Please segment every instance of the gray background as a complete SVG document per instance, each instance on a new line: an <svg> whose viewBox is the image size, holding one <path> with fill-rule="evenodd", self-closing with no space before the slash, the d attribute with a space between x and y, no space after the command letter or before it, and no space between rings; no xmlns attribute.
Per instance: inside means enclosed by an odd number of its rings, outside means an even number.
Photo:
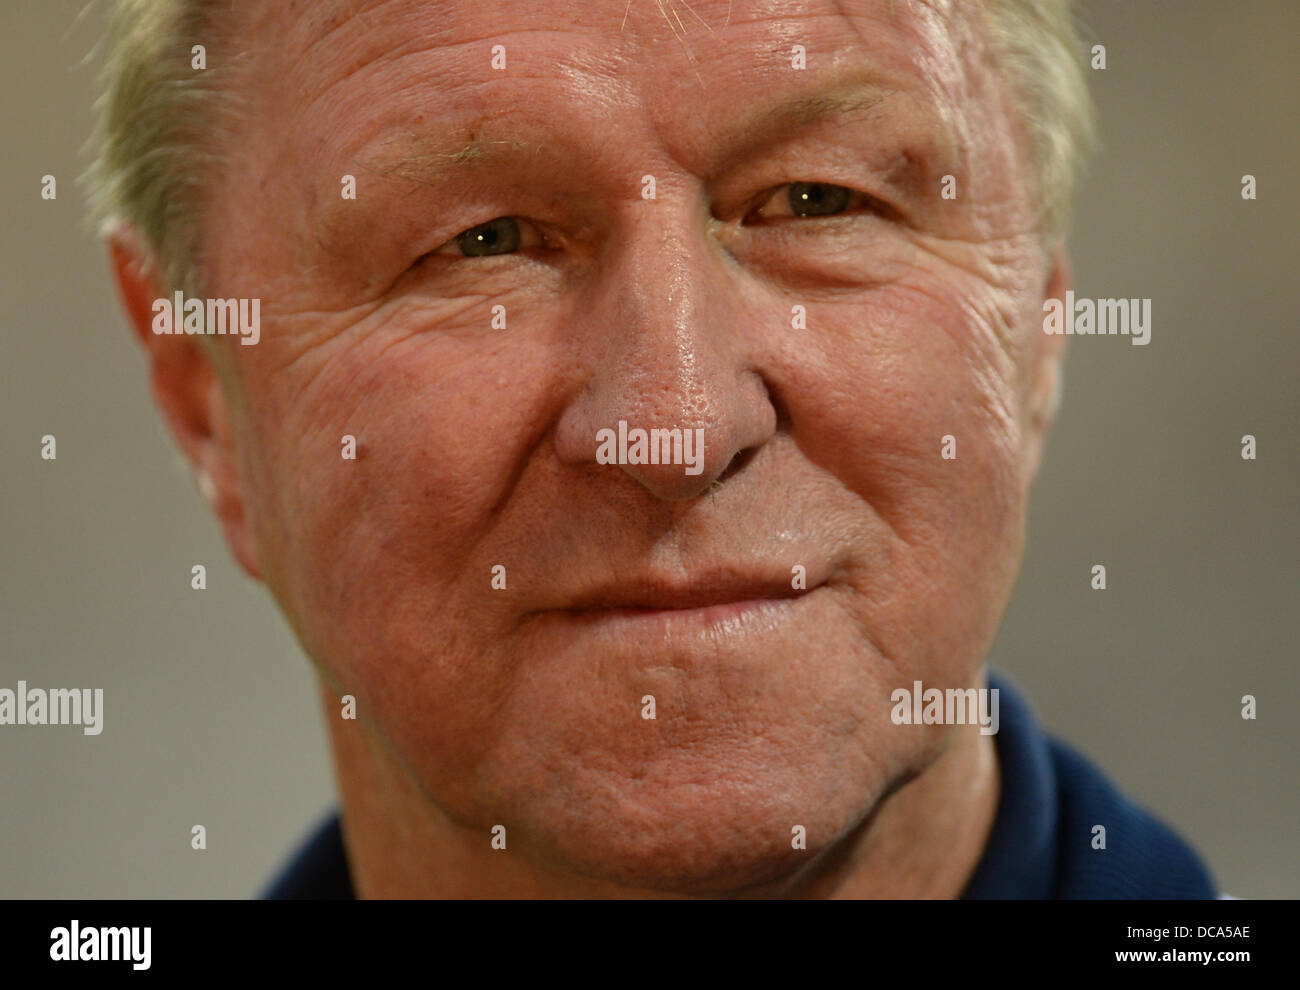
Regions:
<svg viewBox="0 0 1300 990"><path fill-rule="evenodd" d="M1074 339L1067 359L1065 400L1033 502L1026 565L991 660L1027 689L1044 724L1088 754L1128 791L1172 823L1204 853L1225 890L1243 897L1294 897L1300 889L1297 766L1297 491L1300 474L1296 273L1299 4L1286 0L1237 2L1089 2L1081 12L1088 37L1107 45L1108 69L1091 74L1105 145L1080 198L1073 250L1079 295L1151 297L1154 331L1146 348L1119 337ZM102 249L87 234L77 175L89 129L94 66L85 62L101 21L79 1L0 3L4 221L0 241L0 547L0 686L104 686L105 732L89 738L73 727L0 727L0 897L243 897L255 892L310 821L332 801L332 776L308 664L267 594L237 571L150 402L142 360L119 315ZM189 568L206 563L209 591L190 591ZM39 459L40 436L57 435L58 461ZM1241 174L1257 175L1259 200L1240 199ZM1107 565L1109 590L1090 590L1089 568ZM58 200L40 199L40 175L57 175ZM1242 434L1258 437L1258 461L1239 458ZM207 827L207 851L190 850L191 824ZM1258 698L1258 720L1240 718L1241 695Z"/></svg>

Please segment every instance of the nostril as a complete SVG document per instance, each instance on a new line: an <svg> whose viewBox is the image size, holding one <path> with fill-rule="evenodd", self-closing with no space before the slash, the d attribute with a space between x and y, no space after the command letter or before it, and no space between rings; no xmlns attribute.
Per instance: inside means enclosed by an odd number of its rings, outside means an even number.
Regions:
<svg viewBox="0 0 1300 990"><path fill-rule="evenodd" d="M715 484L726 480L741 470L752 458L756 448L752 447L737 452L732 458L726 467L717 478Z"/></svg>

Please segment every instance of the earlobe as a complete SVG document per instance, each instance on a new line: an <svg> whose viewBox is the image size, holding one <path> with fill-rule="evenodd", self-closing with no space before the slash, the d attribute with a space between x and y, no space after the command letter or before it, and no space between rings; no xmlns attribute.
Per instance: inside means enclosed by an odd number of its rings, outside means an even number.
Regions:
<svg viewBox="0 0 1300 990"><path fill-rule="evenodd" d="M161 269L134 229L122 224L108 236L111 267L128 323L147 358L152 394L173 439L189 461L202 494L218 518L231 553L250 576L260 580L262 576L245 512L245 495L236 465L234 435L230 425L230 409L210 354L195 339L184 334L166 334L153 332L154 302L167 296Z"/></svg>

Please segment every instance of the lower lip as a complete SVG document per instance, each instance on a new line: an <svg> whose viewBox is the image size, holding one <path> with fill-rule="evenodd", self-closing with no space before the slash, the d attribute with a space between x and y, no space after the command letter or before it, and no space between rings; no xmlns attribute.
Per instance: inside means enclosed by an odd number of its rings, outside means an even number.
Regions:
<svg viewBox="0 0 1300 990"><path fill-rule="evenodd" d="M793 612L807 595L798 598L756 599L717 604L695 608L620 608L563 610L553 613L577 624L600 627L628 635L668 635L704 631L720 632L749 630L758 624L779 621Z"/></svg>

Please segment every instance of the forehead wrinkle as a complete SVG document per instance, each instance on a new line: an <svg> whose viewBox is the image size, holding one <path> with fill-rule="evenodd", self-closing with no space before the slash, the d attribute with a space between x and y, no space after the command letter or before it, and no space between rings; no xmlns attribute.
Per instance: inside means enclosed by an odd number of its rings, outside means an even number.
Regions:
<svg viewBox="0 0 1300 990"><path fill-rule="evenodd" d="M370 14L374 9L373 5L362 3L344 4L348 9L340 10L340 5L329 0L318 0L317 4L304 10L304 14L307 19L306 23L301 25L309 39L301 58L308 59L315 57L318 47L331 43L338 32L353 27L353 22L360 20Z"/></svg>
<svg viewBox="0 0 1300 990"><path fill-rule="evenodd" d="M916 91L904 93L910 103L926 108L925 117L938 126L937 139L953 168L965 173L969 168L968 154L971 135L961 107L969 70L964 50L967 39L966 24L957 24L957 11L951 0L883 0L889 19L917 40L917 67L924 67L919 76L924 99ZM833 0L836 11L849 24L864 50L870 50L869 40L864 36L857 17L850 9L854 0ZM963 11L982 8L986 0L967 0ZM951 57L945 57L945 42L949 43Z"/></svg>

